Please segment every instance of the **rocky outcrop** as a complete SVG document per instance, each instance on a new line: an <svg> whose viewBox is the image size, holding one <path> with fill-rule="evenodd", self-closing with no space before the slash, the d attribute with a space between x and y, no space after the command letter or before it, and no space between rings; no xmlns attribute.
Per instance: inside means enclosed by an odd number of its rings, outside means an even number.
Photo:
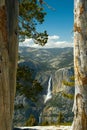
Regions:
<svg viewBox="0 0 87 130"><path fill-rule="evenodd" d="M63 81L65 80L66 81L70 81L70 77L74 75L74 72L73 67L67 67L60 69L56 71L53 77L53 93L56 93L65 89L66 92L67 86L64 86Z"/></svg>
<svg viewBox="0 0 87 130"><path fill-rule="evenodd" d="M41 115L42 121L43 122L45 121L51 123L57 123L58 121L58 116L60 112L63 114L64 118L64 122L72 122L73 118L72 108L73 106L74 89L74 86L69 86L64 84L63 81L64 80L68 82L72 82L70 81L70 77L74 75L73 67L67 67L69 68L64 68L60 69L57 71L55 73L52 80L53 80L53 88L52 92L53 94L52 99L49 100L45 105Z"/></svg>
<svg viewBox="0 0 87 130"><path fill-rule="evenodd" d="M53 95L53 98L49 101L48 101L43 110L41 118L42 118L42 124L44 122L48 122L50 124L57 124L58 122L58 117L60 113L61 112L63 116L64 120L63 118L63 122L62 120L61 123L66 122L72 122L73 118L72 108L73 106L73 100L67 98L62 95L62 93L55 93L57 94Z"/></svg>
<svg viewBox="0 0 87 130"><path fill-rule="evenodd" d="M38 122L39 112L35 103L30 100L23 95L20 95L20 94L16 96L15 101L15 105L14 118L13 122L14 120L14 126L25 126L27 121L29 118L29 117L31 114L34 115L34 116Z"/></svg>
<svg viewBox="0 0 87 130"><path fill-rule="evenodd" d="M64 122L71 122L73 118L72 108L73 102L73 100L69 99L68 98L64 96L64 93L70 94L74 94L74 86L70 87L63 84L63 80L70 81L70 77L74 74L73 68L71 67L68 68L64 68L57 71L56 71L54 75L52 74L51 73L52 79L52 89L51 87L52 93L52 98L45 103L44 102L46 97L48 86L48 82L50 75L46 75L46 78L42 79L44 78L40 77L39 78L38 80L42 82L44 88L43 91L42 95L38 98L38 102L35 103L28 99L23 95L17 94L15 100L15 111L14 116L15 114L14 123L17 126L22 126L26 124L26 122L31 114L33 114L37 120L38 123L40 118L41 118L41 122L45 121L52 122L56 123L58 119L58 115L61 111L64 116ZM45 75L43 76L45 77Z"/></svg>

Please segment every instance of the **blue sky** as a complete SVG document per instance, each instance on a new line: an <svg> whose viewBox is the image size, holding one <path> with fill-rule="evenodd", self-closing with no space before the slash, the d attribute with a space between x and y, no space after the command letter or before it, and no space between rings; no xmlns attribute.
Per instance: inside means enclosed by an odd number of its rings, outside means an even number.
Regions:
<svg viewBox="0 0 87 130"><path fill-rule="evenodd" d="M42 24L44 25L38 26L38 30L39 30L43 29L42 30L46 29L47 30L49 35L59 35L62 40L65 40L70 41L72 37L73 33L72 34L73 28L73 4L74 0L44 0L52 7L56 9L54 11L50 9L49 10L46 6L46 10L47 14L45 18L45 22Z"/></svg>
<svg viewBox="0 0 87 130"><path fill-rule="evenodd" d="M47 30L47 31L49 35L49 41L47 41L51 44L46 47L50 47L52 42L52 45L54 42L56 48L58 44L60 47L61 45L61 44L59 45L59 43L63 43L65 44L66 42L66 45L71 44L73 41L73 23L74 19L73 16L74 16L73 12L74 0L45 0L46 3L50 6L56 10L49 9L49 8L45 6L45 11L46 9L47 15L45 16L45 20L43 24L37 26L38 31L42 31ZM29 40L30 42L32 41L30 40ZM36 44L35 47L37 46ZM32 44L31 45L32 47Z"/></svg>

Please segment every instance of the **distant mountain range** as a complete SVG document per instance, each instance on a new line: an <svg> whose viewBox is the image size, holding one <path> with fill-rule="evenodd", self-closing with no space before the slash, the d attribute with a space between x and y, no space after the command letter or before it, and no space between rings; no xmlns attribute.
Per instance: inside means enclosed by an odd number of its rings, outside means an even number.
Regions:
<svg viewBox="0 0 87 130"><path fill-rule="evenodd" d="M41 49L36 48L24 47L19 47L19 51L21 62L23 61L24 64L26 61L26 65L27 64L31 67L29 68L34 68L39 71L47 71L54 70L54 71L59 69L61 68L73 66L73 48L67 47L69 48L55 48L43 49L45 48Z"/></svg>

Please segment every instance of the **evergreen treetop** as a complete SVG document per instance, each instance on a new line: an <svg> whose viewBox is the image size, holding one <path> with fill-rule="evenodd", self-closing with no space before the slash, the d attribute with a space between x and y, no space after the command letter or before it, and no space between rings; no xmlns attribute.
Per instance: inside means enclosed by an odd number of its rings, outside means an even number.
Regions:
<svg viewBox="0 0 87 130"><path fill-rule="evenodd" d="M31 38L33 39L36 44L42 45L42 46L46 44L48 39L48 35L46 30L43 32L37 32L37 31L36 27L38 23L41 24L44 22L44 18L46 14L45 10L44 12L43 1L41 0L19 0L19 35L20 33L19 37L19 41L20 39L24 40L26 37Z"/></svg>

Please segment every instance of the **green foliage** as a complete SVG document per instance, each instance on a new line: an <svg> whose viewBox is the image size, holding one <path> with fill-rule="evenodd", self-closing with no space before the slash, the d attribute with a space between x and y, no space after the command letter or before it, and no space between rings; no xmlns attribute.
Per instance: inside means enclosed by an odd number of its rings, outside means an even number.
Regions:
<svg viewBox="0 0 87 130"><path fill-rule="evenodd" d="M38 23L41 24L44 22L44 18L46 14L44 11L43 4L41 4L41 1L35 0L19 0L19 35L20 33L19 39L25 40L24 39L26 38L24 37L33 38L34 42L37 44L39 44L43 46L43 45L47 43L48 37L48 35L46 31L45 31L42 33L37 32L36 30L36 26Z"/></svg>
<svg viewBox="0 0 87 130"><path fill-rule="evenodd" d="M25 126L33 126L37 125L37 122L34 116L35 115L30 115L29 119L27 120Z"/></svg>
<svg viewBox="0 0 87 130"><path fill-rule="evenodd" d="M71 126L72 124L72 122L66 122L62 123L58 124L58 125L67 126Z"/></svg>
<svg viewBox="0 0 87 130"><path fill-rule="evenodd" d="M62 95L67 98L72 99L74 99L74 95L72 94L68 94L63 92Z"/></svg>
<svg viewBox="0 0 87 130"><path fill-rule="evenodd" d="M13 106L16 107L13 109L17 110L15 109L23 109L24 108L23 104L21 104Z"/></svg>
<svg viewBox="0 0 87 130"><path fill-rule="evenodd" d="M58 117L58 124L65 122L64 121L64 117L62 113L63 112L59 112Z"/></svg>
<svg viewBox="0 0 87 130"><path fill-rule="evenodd" d="M75 78L76 77L72 76L70 77L70 81L62 80L64 81L62 81L64 85L71 87L73 87L75 84Z"/></svg>
<svg viewBox="0 0 87 130"><path fill-rule="evenodd" d="M63 84L70 87L74 86L74 82L68 82L70 81L66 82L68 81L63 80Z"/></svg>
<svg viewBox="0 0 87 130"><path fill-rule="evenodd" d="M74 76L71 76L70 79L70 81L63 80L63 82L62 80L63 84L69 87L74 87L75 85L75 80ZM62 92L62 95L67 98L72 99L74 99L74 95L73 94L69 94Z"/></svg>
<svg viewBox="0 0 87 130"><path fill-rule="evenodd" d="M36 96L39 96L37 95L41 93L43 89L41 85L40 86L40 82L39 84L37 80L35 80L32 82L32 86L28 87L28 86L23 87L22 94L25 94L25 96L33 101L37 101L38 99L38 97Z"/></svg>
<svg viewBox="0 0 87 130"><path fill-rule="evenodd" d="M48 121L44 121L40 124L43 126L48 126L49 124L49 122Z"/></svg>
<svg viewBox="0 0 87 130"><path fill-rule="evenodd" d="M73 76L71 76L70 79L71 80L74 82L75 81L75 77Z"/></svg>
<svg viewBox="0 0 87 130"><path fill-rule="evenodd" d="M25 96L33 101L37 101L38 97L37 98L38 94L40 94L42 92L43 88L40 83L36 80L34 80L32 75L33 71L34 70L30 70L29 67L24 65L25 66L18 66L17 73L17 85L16 89L17 87L17 92L21 93L19 94L24 94Z"/></svg>
<svg viewBox="0 0 87 130"><path fill-rule="evenodd" d="M24 65L25 66L19 66L18 64L17 75L17 80L21 79L24 80L28 81L29 79L29 81L32 80L32 71L30 71L29 67Z"/></svg>

